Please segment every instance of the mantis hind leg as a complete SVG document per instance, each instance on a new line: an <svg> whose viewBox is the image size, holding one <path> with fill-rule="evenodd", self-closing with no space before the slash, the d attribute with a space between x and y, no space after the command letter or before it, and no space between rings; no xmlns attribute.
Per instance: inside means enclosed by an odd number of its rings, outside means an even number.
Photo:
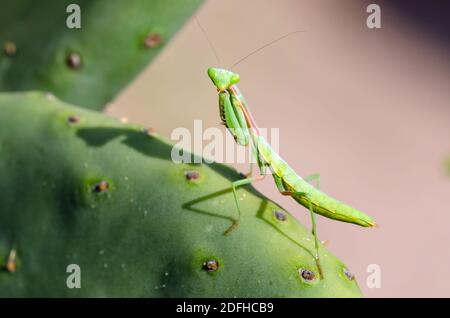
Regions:
<svg viewBox="0 0 450 318"><path fill-rule="evenodd" d="M320 242L317 235L316 220L316 216L313 210L313 208L311 200L308 200L308 202L310 214L312 225L312 233L314 238L314 242L316 251L315 258L317 266L319 271L320 277L323 280L324 276L320 260L320 254L319 249L320 245L319 242ZM303 192L297 192L283 191L285 192L280 192L284 195L295 196L299 196L310 197L309 193Z"/></svg>
<svg viewBox="0 0 450 318"><path fill-rule="evenodd" d="M320 261L320 257L319 246L320 248L319 240L317 235L316 216L313 210L312 203L310 199L310 194L305 192L294 192L285 190L285 188L281 177L275 176L275 182L280 193L284 195L295 196L303 196L309 198L308 203L310 214L312 225L312 232L314 239L314 241L316 252L315 258L321 279L325 278L324 277L323 272ZM317 184L316 187L319 188L320 186L320 174L314 174L304 178L305 181L310 181L317 180Z"/></svg>
<svg viewBox="0 0 450 318"><path fill-rule="evenodd" d="M312 233L314 237L315 243L316 253L316 259L320 273L321 278L323 278L323 272L321 268L320 262L319 249L319 240L317 235L316 220L316 216L313 210L312 203L310 199L309 202L309 207L310 215L312 223ZM320 175L321 174L317 173L308 176L303 179L308 182L316 180L316 188L320 190ZM309 194L306 195L309 197Z"/></svg>
<svg viewBox="0 0 450 318"><path fill-rule="evenodd" d="M314 212L313 211L312 204L310 200L309 201L309 207L310 215L312 223L312 233L314 237L316 253L315 257L316 261L320 274L321 279L323 279L323 273L322 268L320 262L319 244L319 240L317 235L316 222L316 217Z"/></svg>

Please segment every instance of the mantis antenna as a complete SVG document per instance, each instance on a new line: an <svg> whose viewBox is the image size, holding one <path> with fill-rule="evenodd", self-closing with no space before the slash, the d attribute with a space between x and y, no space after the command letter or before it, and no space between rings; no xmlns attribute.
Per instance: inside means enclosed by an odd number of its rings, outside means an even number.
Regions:
<svg viewBox="0 0 450 318"><path fill-rule="evenodd" d="M249 57L257 53L267 47L285 38L298 33L306 32L306 30L297 30L292 32L291 32L280 37L268 43L249 53L230 66L228 69L232 70L233 68L245 60ZM214 46L210 40L207 34L196 15L194 15L196 21L199 27L204 35L210 46L220 66L222 64L218 54L217 53Z"/></svg>
<svg viewBox="0 0 450 318"><path fill-rule="evenodd" d="M236 66L249 57L257 53L267 47L285 38L298 33L305 32L307 31L303 30L297 30L284 35L266 44L251 52L233 64L229 69L231 70Z"/></svg>
<svg viewBox="0 0 450 318"><path fill-rule="evenodd" d="M195 14L194 16L196 21L198 25L205 37L216 58L220 65L222 64L220 59L215 48L209 38L206 32L202 26L199 20Z"/></svg>

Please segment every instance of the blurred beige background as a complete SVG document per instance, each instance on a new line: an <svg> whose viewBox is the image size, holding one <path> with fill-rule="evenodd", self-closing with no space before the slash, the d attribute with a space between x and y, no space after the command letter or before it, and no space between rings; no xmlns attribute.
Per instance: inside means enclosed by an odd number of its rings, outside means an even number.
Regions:
<svg viewBox="0 0 450 318"><path fill-rule="evenodd" d="M446 271L450 268L449 238L450 204L450 179L445 173L443 163L450 153L450 70L449 48L438 37L430 36L414 19L403 14L401 9L382 4L382 29L371 30L366 27L366 2L362 1L229 0L225 1L208 1L197 13L198 19L208 35L220 58L222 67L228 67L250 52L283 35L296 30L307 31L286 38L250 57L234 69L241 75L240 87L250 105L259 126L280 128L280 153L301 176L320 171L322 189L327 193L366 212L375 218L382 227L372 230L319 218L318 231L320 238L330 240L329 248L346 263L355 274L364 293L369 297L450 297L450 279ZM192 128L194 119L202 119L204 127L220 127L216 93L206 74L207 67L219 65L213 52L195 19L191 19L161 54L107 109L108 114L153 127L167 139L175 127ZM310 222L307 211L292 200L278 194L271 178L266 178L257 188L295 214L309 227ZM381 289L367 288L368 264L378 264L381 268Z"/></svg>

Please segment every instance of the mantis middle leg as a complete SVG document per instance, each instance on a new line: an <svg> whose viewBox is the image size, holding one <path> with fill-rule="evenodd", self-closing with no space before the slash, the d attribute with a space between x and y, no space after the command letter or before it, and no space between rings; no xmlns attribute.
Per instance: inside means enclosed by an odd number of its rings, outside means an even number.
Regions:
<svg viewBox="0 0 450 318"><path fill-rule="evenodd" d="M240 180L239 180L232 182L232 186L233 194L236 206L238 213L238 217L236 221L224 232L224 235L228 235L230 233L239 225L241 216L241 212L238 201L236 189L241 186L249 184L253 183L251 182L262 180L264 177L264 175L258 175L260 176L247 178Z"/></svg>

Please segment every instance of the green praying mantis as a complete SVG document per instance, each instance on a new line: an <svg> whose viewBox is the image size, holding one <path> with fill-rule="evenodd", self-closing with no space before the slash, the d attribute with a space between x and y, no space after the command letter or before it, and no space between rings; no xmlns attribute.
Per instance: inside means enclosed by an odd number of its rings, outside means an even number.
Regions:
<svg viewBox="0 0 450 318"><path fill-rule="evenodd" d="M355 224L365 227L373 227L377 226L372 218L360 211L333 198L322 192L308 182L321 177L317 174L306 178L301 178L279 155L269 144L261 134L243 96L237 86L241 76L231 71L212 67L208 69L208 74L218 91L220 116L222 121L239 145L252 147L259 169L260 176L252 177L252 168L246 178L232 182L232 188L239 217L225 233L228 234L238 226L241 216L236 190L239 187L261 179L265 176L269 168L278 191L283 195L289 196L309 210L312 223L312 233L314 237L316 253L315 259L322 279L323 273L320 265L319 244L316 227L316 213L331 219Z"/></svg>

